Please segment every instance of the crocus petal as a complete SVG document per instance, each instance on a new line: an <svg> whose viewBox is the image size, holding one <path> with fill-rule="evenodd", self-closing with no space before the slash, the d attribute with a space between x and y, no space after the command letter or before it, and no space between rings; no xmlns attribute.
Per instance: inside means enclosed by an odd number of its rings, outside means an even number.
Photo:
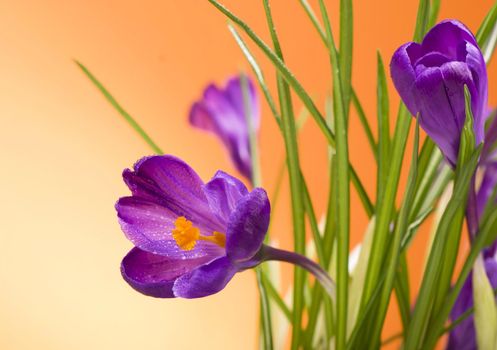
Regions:
<svg viewBox="0 0 497 350"><path fill-rule="evenodd" d="M204 92L203 99L193 104L189 116L189 120L192 125L206 131L211 132L218 136L225 146L228 151L233 162L239 171L250 180L251 176L251 163L247 119L245 116L245 104L242 92L240 78L233 78L228 81L225 89L220 89L212 84L207 87ZM258 130L260 115L260 111L259 104L254 86L250 80L248 80L249 88L249 96L250 118L256 130Z"/></svg>
<svg viewBox="0 0 497 350"><path fill-rule="evenodd" d="M439 23L432 28L423 39L422 45L424 52L437 51L449 57L453 60L457 60L458 56L457 48L459 43L466 41L476 46L477 46L476 40L470 30L462 23L456 20L446 20Z"/></svg>
<svg viewBox="0 0 497 350"><path fill-rule="evenodd" d="M131 191L132 195L159 203L165 204L162 197L162 192L160 188L153 182L149 180L139 176L133 170L129 169L125 169L122 174L125 183Z"/></svg>
<svg viewBox="0 0 497 350"><path fill-rule="evenodd" d="M203 265L188 273L183 275L176 280L173 287L174 296L185 298L199 298L214 294L222 290L232 278L237 271L237 269L227 257L221 257L207 264Z"/></svg>
<svg viewBox="0 0 497 350"><path fill-rule="evenodd" d="M148 157L136 164L134 168L134 177L125 172L125 178L127 183L134 195L154 200L160 205L165 207L177 217L184 216L191 221L197 226L204 229L209 232L219 230L222 226L221 224L212 213L203 190L204 183L191 167L181 160L173 156L166 155Z"/></svg>
<svg viewBox="0 0 497 350"><path fill-rule="evenodd" d="M249 144L248 126L243 113L241 116L238 112L241 108L231 104L231 102L223 92L216 88L210 87L205 91L204 98L205 107L210 111L210 115L216 127L215 131L218 136L223 142L228 151L233 162L239 171L245 176L250 178L251 174L251 164Z"/></svg>
<svg viewBox="0 0 497 350"><path fill-rule="evenodd" d="M391 76L395 86L406 106L412 115L417 115L418 109L413 94L413 86L416 78L416 74L414 70L412 56L415 55L417 59L420 54L413 54L420 50L420 45L416 43L410 42L403 45L398 49L395 52L392 58L390 65Z"/></svg>
<svg viewBox="0 0 497 350"><path fill-rule="evenodd" d="M226 94L232 105L237 111L239 116L245 119L245 100L243 94L241 77L232 77L228 82L226 88ZM253 81L247 78L246 80L248 85L248 100L250 112L251 113L250 117L253 124L255 130L258 130L260 122L260 109L258 97Z"/></svg>
<svg viewBox="0 0 497 350"><path fill-rule="evenodd" d="M461 132L466 118L464 89L464 85L467 85L471 96L479 96L474 83L471 72L466 64L462 62L452 61L441 66L440 69L443 77L443 81L446 93L452 112L453 117L455 118L459 133ZM483 140L483 123L477 124L475 119L474 123L476 140L478 145ZM472 111L480 113L476 110L477 106L477 98L472 99ZM453 135L456 139L460 139L460 135ZM475 117L479 115L475 113Z"/></svg>
<svg viewBox="0 0 497 350"><path fill-rule="evenodd" d="M127 238L137 246L142 246L150 241L159 241L168 239L172 239L171 231L174 227L174 221L177 215L164 207L148 200L137 197L124 197L119 199L115 206L121 226Z"/></svg>
<svg viewBox="0 0 497 350"><path fill-rule="evenodd" d="M250 259L257 253L261 246L268 228L270 216L270 204L266 192L260 188L256 188L248 195L243 198L231 215L229 219L227 232L226 251L227 256L234 261L241 261Z"/></svg>
<svg viewBox="0 0 497 350"><path fill-rule="evenodd" d="M213 258L224 254L224 250L218 246L205 241L198 241L194 249L186 251L179 248L172 237L172 231L177 216L168 209L151 201L136 197L122 197L116 204L116 208L118 215L120 225L127 238L136 246L151 253L160 254L173 258L194 258L208 256ZM203 234L210 235L213 231L207 231L200 227Z"/></svg>
<svg viewBox="0 0 497 350"><path fill-rule="evenodd" d="M424 70L427 68L434 67L439 67L446 63L450 62L450 59L446 56L438 52L431 52L427 54L418 59L414 64L416 68L417 74L419 74Z"/></svg>
<svg viewBox="0 0 497 350"><path fill-rule="evenodd" d="M480 127L475 132L478 141L483 140L484 126L485 121L490 114L487 112L488 96L488 80L486 64L482 54L479 48L467 42L464 47L465 55L465 61L471 72L476 92L472 92L472 110L475 120L474 125Z"/></svg>
<svg viewBox="0 0 497 350"><path fill-rule="evenodd" d="M173 285L177 277L189 272L209 261L207 258L189 259L172 259L159 255L149 253L138 248L133 248L124 258L121 265L121 272L123 277L134 289L143 294L154 297L161 298L174 298Z"/></svg>
<svg viewBox="0 0 497 350"><path fill-rule="evenodd" d="M413 91L416 103L419 109L420 116L419 121L420 125L437 144L451 164L456 164L459 144L460 131L458 123L452 111L443 80L443 76L439 67L429 68L417 77Z"/></svg>
<svg viewBox="0 0 497 350"><path fill-rule="evenodd" d="M207 108L203 102L195 102L192 106L190 110L189 116L189 120L190 124L202 130L215 133L217 132L217 126L210 112Z"/></svg>
<svg viewBox="0 0 497 350"><path fill-rule="evenodd" d="M218 215L223 222L227 222L232 211L234 211L239 201L249 193L245 185L241 181L222 171L218 171L212 179L205 185L204 189L207 198L211 207L212 211Z"/></svg>

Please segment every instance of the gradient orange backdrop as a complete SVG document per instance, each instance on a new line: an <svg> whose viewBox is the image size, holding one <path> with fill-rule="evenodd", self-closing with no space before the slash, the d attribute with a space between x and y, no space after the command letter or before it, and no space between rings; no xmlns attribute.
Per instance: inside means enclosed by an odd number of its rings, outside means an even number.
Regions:
<svg viewBox="0 0 497 350"><path fill-rule="evenodd" d="M118 227L113 206L117 198L128 193L120 177L121 171L150 150L111 108L71 61L76 58L88 66L165 150L186 160L207 180L218 168L235 171L217 140L190 128L185 121L190 103L199 96L204 85L211 80L222 82L226 76L249 68L226 28L226 19L203 0L171 1L147 0L138 1L0 0L0 148L2 164L1 180L0 279L0 349L256 349L257 297L253 272L240 273L220 294L201 300L157 300L137 294L120 278L119 261L131 246ZM414 25L417 0L354 1L355 15L353 83L374 126L376 50L380 50L387 63L395 47L410 39ZM322 46L297 1L274 0L273 9L289 65L322 107L325 94L330 89L328 60ZM325 141L313 123L309 120L300 138L302 161L318 213L323 213L326 198ZM264 184L272 192L278 167L283 158L282 141L268 109L264 104L261 140ZM372 194L375 184L373 158L356 118L352 116L350 134L352 161ZM441 17L459 18L475 31L493 1L442 0ZM246 19L263 38L268 38L261 1L225 0L226 4ZM276 238L288 249L292 244L289 223L288 192L285 187L279 208L274 214ZM358 199L353 195L352 245L360 241L367 221ZM411 251L414 288L419 282L419 273L426 237L419 235ZM491 103L495 104L497 95L495 87L496 68L489 69ZM393 307L386 335L399 330L397 313ZM270 83L274 86L274 76L270 64L258 53ZM393 124L398 99L390 83ZM338 1L328 1L335 25L337 21Z"/></svg>

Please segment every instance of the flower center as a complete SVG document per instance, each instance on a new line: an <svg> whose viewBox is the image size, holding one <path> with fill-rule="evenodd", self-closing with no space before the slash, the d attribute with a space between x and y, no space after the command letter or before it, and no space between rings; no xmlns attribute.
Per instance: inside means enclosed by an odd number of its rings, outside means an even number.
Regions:
<svg viewBox="0 0 497 350"><path fill-rule="evenodd" d="M188 251L194 249L195 246L198 240L208 241L217 245L224 248L226 243L226 238L225 234L216 231L215 230L211 236L200 235L200 230L196 227L192 225L194 224L183 216L181 216L176 219L175 223L175 227L172 231L173 237L179 247L183 250Z"/></svg>

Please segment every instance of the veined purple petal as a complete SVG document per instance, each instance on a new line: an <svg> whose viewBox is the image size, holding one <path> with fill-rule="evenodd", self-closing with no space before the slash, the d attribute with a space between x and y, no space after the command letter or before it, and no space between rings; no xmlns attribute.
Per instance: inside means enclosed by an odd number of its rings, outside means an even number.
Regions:
<svg viewBox="0 0 497 350"><path fill-rule="evenodd" d="M476 40L470 30L462 23L456 20L445 20L434 26L426 35L422 42L424 52L437 51L449 57L453 60L458 60L458 54L457 50L459 43L466 41L476 46L477 46Z"/></svg>
<svg viewBox="0 0 497 350"><path fill-rule="evenodd" d="M157 156L149 157L135 165L134 169L136 174L146 181L155 184L161 190L161 194L168 199L174 199L175 204L184 206L189 209L188 206L193 201L197 201L203 203L207 202L204 194L202 190L203 182L193 169L180 159L169 155Z"/></svg>
<svg viewBox="0 0 497 350"><path fill-rule="evenodd" d="M475 88L474 97L472 91L472 111L475 119L474 124L477 125L484 125L489 113L487 113L488 95L488 80L486 64L479 47L469 43L464 44L465 51L465 61L471 72ZM483 133L483 126L481 131Z"/></svg>
<svg viewBox="0 0 497 350"><path fill-rule="evenodd" d="M270 213L270 204L265 191L260 188L256 188L248 195L241 200L229 219L226 239L226 252L228 257L233 261L242 261L247 260L254 256L260 248L262 244L269 225Z"/></svg>
<svg viewBox="0 0 497 350"><path fill-rule="evenodd" d="M210 206L213 212L219 215L220 220L227 223L230 215L235 209L240 200L249 193L245 185L241 181L222 171L218 171L212 179L205 185L204 190Z"/></svg>
<svg viewBox="0 0 497 350"><path fill-rule="evenodd" d="M413 65L414 61L411 57L410 52L416 52L420 50L420 45L416 43L410 42L403 45L398 49L395 52L392 58L390 65L391 76L396 88L409 111L413 115L417 115L418 109L413 94L413 88L416 77L416 73ZM416 61L419 57L419 54L414 54Z"/></svg>
<svg viewBox="0 0 497 350"><path fill-rule="evenodd" d="M138 248L133 248L124 258L121 265L121 272L123 277L134 289L143 294L154 297L161 298L170 298L175 297L173 291L173 284L178 277L193 270L209 261L206 257L194 259L173 259L163 256L149 253Z"/></svg>
<svg viewBox="0 0 497 350"><path fill-rule="evenodd" d="M176 214L164 207L148 200L137 197L124 197L119 199L115 206L121 226L128 239L130 239L135 245L140 246L147 241L155 241L171 239L171 232L174 227L174 222L176 219Z"/></svg>
<svg viewBox="0 0 497 350"><path fill-rule="evenodd" d="M214 294L222 290L232 278L238 270L227 257L221 257L207 264L203 265L188 273L183 275L176 280L173 287L173 292L176 297L189 298L199 298Z"/></svg>
<svg viewBox="0 0 497 350"><path fill-rule="evenodd" d="M170 211L166 208L153 202L137 197L122 197L116 204L116 208L121 227L127 238L136 246L151 253L159 254L173 258L179 259L186 258L197 258L207 256L213 258L219 256L224 255L224 250L216 245L203 241L198 241L194 249L187 251L180 249L172 237L172 231L176 218L175 214ZM203 234L208 235L212 234L212 231L207 231L203 227L199 226Z"/></svg>
<svg viewBox="0 0 497 350"><path fill-rule="evenodd" d="M443 78L443 82L452 112L457 124L459 133L461 133L466 118L464 89L464 85L467 85L471 96L478 96L478 92L473 81L471 72L465 63L453 61L445 64L440 67ZM483 139L484 123L477 123L480 113L478 105L478 99L472 99L472 110L475 116L474 127L476 142L478 145ZM456 139L460 139L459 135L454 135Z"/></svg>
<svg viewBox="0 0 497 350"><path fill-rule="evenodd" d="M180 216L184 216L196 225L210 232L219 231L223 226L212 213L203 190L204 183L190 166L181 160L173 156L165 155L148 157L138 162L134 168L134 172L125 171L123 175L128 186L134 195L140 197L153 201L166 208L174 214L174 219Z"/></svg>
<svg viewBox="0 0 497 350"><path fill-rule="evenodd" d="M421 75L417 77L413 93L420 114L419 121L420 125L437 144L451 164L455 164L457 160L460 132L458 122L453 113L446 91L443 80L443 76L439 67L426 69Z"/></svg>
<svg viewBox="0 0 497 350"><path fill-rule="evenodd" d="M163 201L162 196L162 192L160 188L158 188L156 184L148 179L138 176L134 171L129 169L125 169L122 174L124 181L130 190L133 196L136 196L141 198L150 200L159 203Z"/></svg>
<svg viewBox="0 0 497 350"><path fill-rule="evenodd" d="M414 65L416 69L416 74L418 75L422 73L425 69L433 67L439 67L446 63L450 62L450 59L446 56L438 52L430 52L417 60Z"/></svg>
<svg viewBox="0 0 497 350"><path fill-rule="evenodd" d="M203 99L193 104L190 111L189 120L192 125L201 129L212 133L219 137L227 149L233 162L239 171L250 180L252 171L251 164L248 129L245 107L242 91L240 78L236 77L229 80L225 88L221 89L212 84L207 87L204 92ZM250 115L249 117L257 131L259 126L260 114L260 109L256 91L252 82L248 79L249 89L249 101Z"/></svg>

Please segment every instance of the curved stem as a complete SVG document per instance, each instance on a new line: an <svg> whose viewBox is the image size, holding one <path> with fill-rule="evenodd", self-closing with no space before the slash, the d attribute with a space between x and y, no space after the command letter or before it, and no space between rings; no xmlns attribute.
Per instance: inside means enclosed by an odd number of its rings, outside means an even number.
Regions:
<svg viewBox="0 0 497 350"><path fill-rule="evenodd" d="M335 283L326 271L318 264L304 256L296 253L275 248L265 245L262 246L260 253L263 261L273 260L287 262L298 266L306 270L316 278L334 302L336 298L336 287Z"/></svg>

